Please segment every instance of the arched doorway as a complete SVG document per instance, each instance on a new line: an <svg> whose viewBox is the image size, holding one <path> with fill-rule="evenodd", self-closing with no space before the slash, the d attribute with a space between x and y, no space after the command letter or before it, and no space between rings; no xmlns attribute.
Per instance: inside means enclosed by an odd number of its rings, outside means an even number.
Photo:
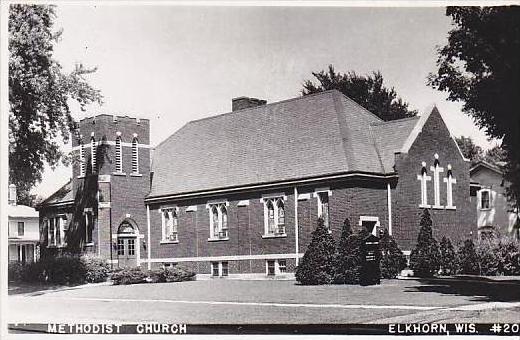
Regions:
<svg viewBox="0 0 520 340"><path fill-rule="evenodd" d="M118 267L133 267L137 266L137 259L139 255L139 249L138 236L139 232L135 226L127 220L124 220L120 225L118 229L117 238L117 244L116 251L118 262Z"/></svg>

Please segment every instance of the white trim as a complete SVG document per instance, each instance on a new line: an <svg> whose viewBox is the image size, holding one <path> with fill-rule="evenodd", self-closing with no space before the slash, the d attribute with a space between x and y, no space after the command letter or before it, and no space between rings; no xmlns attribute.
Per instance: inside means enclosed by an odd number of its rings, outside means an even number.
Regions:
<svg viewBox="0 0 520 340"><path fill-rule="evenodd" d="M229 206L229 201L226 199L216 199L212 200L208 200L206 204L206 209L209 209L211 205L220 204L226 204L224 205Z"/></svg>
<svg viewBox="0 0 520 340"><path fill-rule="evenodd" d="M392 234L392 203L391 188L390 183L387 183L387 202L388 222L388 232L391 237Z"/></svg>
<svg viewBox="0 0 520 340"><path fill-rule="evenodd" d="M98 202L98 207L102 209L103 208L111 208L111 202Z"/></svg>
<svg viewBox="0 0 520 340"><path fill-rule="evenodd" d="M248 200L240 200L237 204L238 207L247 206L249 206L250 205L250 201Z"/></svg>
<svg viewBox="0 0 520 340"><path fill-rule="evenodd" d="M285 201L287 196L270 196L262 197L262 201L264 209L264 231L263 238L267 238L278 235L281 237L286 234L285 231ZM269 233L269 213L267 204L270 201L273 206L274 229L274 233ZM279 216L280 218L278 202L280 201L283 205L284 219L284 223L283 225L284 229L284 233L278 233L277 231L281 225L279 223Z"/></svg>
<svg viewBox="0 0 520 340"><path fill-rule="evenodd" d="M446 209L451 210L456 210L456 206L454 205L453 204L453 184L456 184L457 182L455 178L454 179L451 173L447 176L449 177L444 177L443 181L446 183L447 197L447 203L445 207Z"/></svg>
<svg viewBox="0 0 520 340"><path fill-rule="evenodd" d="M377 236L377 230L380 226L380 222L379 217L375 216L360 216L358 224L359 224L360 227L364 221L375 222L376 222L373 229L371 234L375 236Z"/></svg>
<svg viewBox="0 0 520 340"><path fill-rule="evenodd" d="M197 211L197 205L191 205L193 206L189 206L186 208L186 212L193 212Z"/></svg>
<svg viewBox="0 0 520 340"><path fill-rule="evenodd" d="M427 202L428 198L427 193L427 182L431 180L431 176L426 175L426 172L422 172L422 167L421 169L421 175L417 175L417 180L421 181L421 202L419 205L420 208L429 208L430 206Z"/></svg>
<svg viewBox="0 0 520 340"><path fill-rule="evenodd" d="M301 193L303 194L298 194L297 199L300 200L309 200L311 197L310 193Z"/></svg>
<svg viewBox="0 0 520 340"><path fill-rule="evenodd" d="M151 261L150 263L151 255L151 231L150 216L150 212L149 205L146 205L147 223L147 269L150 270L151 268Z"/></svg>
<svg viewBox="0 0 520 340"><path fill-rule="evenodd" d="M170 258L153 258L149 260L154 263L161 262L204 262L211 261L215 262L222 261L230 261L249 260L286 259L290 259L299 258L303 257L303 253L296 254L292 253L289 254L285 253L280 254L270 254L248 255L241 255L219 256L190 257ZM145 260L142 261L145 262Z"/></svg>
<svg viewBox="0 0 520 340"><path fill-rule="evenodd" d="M324 192L328 192L328 196L331 197L332 195L332 190L328 187L323 187L321 188L317 188L314 190L313 197L317 198L319 193Z"/></svg>
<svg viewBox="0 0 520 340"><path fill-rule="evenodd" d="M136 135L134 134L131 145L132 145L131 150L131 174L139 174L139 141Z"/></svg>
<svg viewBox="0 0 520 340"><path fill-rule="evenodd" d="M360 177L384 179L394 178L398 178L398 174L368 174L357 172L353 172L353 173L330 175L313 178L290 180L277 183L270 183L244 186L236 188L213 189L209 190L178 194L164 195L144 198L146 202L156 202L165 201L171 199L185 198L204 195L223 193L230 193L238 191L260 189L266 189L274 187L286 186L298 184L298 185L326 180L343 179L353 177Z"/></svg>
<svg viewBox="0 0 520 340"><path fill-rule="evenodd" d="M404 153L408 153L409 150L415 141L418 136L422 131L422 129L424 125L435 108L432 111L422 114L411 132L405 141L400 151L398 152Z"/></svg>
<svg viewBox="0 0 520 340"><path fill-rule="evenodd" d="M109 175L99 175L98 178L98 183L110 183L111 181L111 176Z"/></svg>
<svg viewBox="0 0 520 340"><path fill-rule="evenodd" d="M283 198L284 202L285 201L287 200L287 196L282 192L278 193L266 194L262 194L262 196L260 199L260 203L263 203L265 199L276 198Z"/></svg>
<svg viewBox="0 0 520 340"><path fill-rule="evenodd" d="M299 236L298 215L298 198L297 200L298 195L298 191L296 185L294 188L294 220L295 240L295 256L296 266L298 266L299 262L299 255L298 257L299 251Z"/></svg>
<svg viewBox="0 0 520 340"><path fill-rule="evenodd" d="M114 146L116 145L115 139L114 141L110 141L105 140L97 142L101 145L105 145ZM141 148L149 149L153 147L152 146L148 144L144 144L138 143L138 147ZM125 142L121 142L121 146L124 147L132 147L132 143ZM72 147L72 151L76 151L80 149L80 145L76 145L78 146ZM85 146L84 144L84 148L90 149L90 146Z"/></svg>
<svg viewBox="0 0 520 340"><path fill-rule="evenodd" d="M445 207L440 204L440 173L444 172L444 168L439 166L437 162L434 166L430 166L430 171L434 172L433 173L434 195L434 201L433 208L436 209L442 209ZM438 157L437 154L435 154L435 158L437 161Z"/></svg>

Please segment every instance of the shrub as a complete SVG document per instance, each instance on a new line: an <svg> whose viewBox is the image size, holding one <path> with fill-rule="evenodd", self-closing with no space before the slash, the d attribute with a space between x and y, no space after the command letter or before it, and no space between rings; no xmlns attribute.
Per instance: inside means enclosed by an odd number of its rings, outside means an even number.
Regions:
<svg viewBox="0 0 520 340"><path fill-rule="evenodd" d="M396 278L399 274L406 266L406 258L402 252L393 238L389 234L385 228L379 242L381 253L381 263L380 261L381 278L390 279Z"/></svg>
<svg viewBox="0 0 520 340"><path fill-rule="evenodd" d="M334 269L335 245L334 239L325 226L322 218L318 218L318 227L312 232L312 239L299 265L296 270L295 276L297 281L305 285L312 285L327 284L332 282L335 270Z"/></svg>
<svg viewBox="0 0 520 340"><path fill-rule="evenodd" d="M85 265L79 256L69 255L62 255L62 256L47 258L44 263L44 273L46 273L46 278L47 282L55 284L79 284L85 282L86 273L86 269Z"/></svg>
<svg viewBox="0 0 520 340"><path fill-rule="evenodd" d="M23 280L23 276L25 271L25 266L23 263L12 261L11 263L11 260L8 264L8 281L11 282L18 282Z"/></svg>
<svg viewBox="0 0 520 340"><path fill-rule="evenodd" d="M432 277L439 269L439 250L437 242L432 234L432 222L430 214L428 210L424 209L421 218L420 225L421 227L419 233L416 247L412 251L410 257L410 264L415 276L424 277Z"/></svg>
<svg viewBox="0 0 520 340"><path fill-rule="evenodd" d="M365 230L361 230L354 234L351 229L349 220L347 218L343 225L335 262L335 268L334 283L339 284L359 284L360 282L362 267L362 247L365 237L369 235Z"/></svg>
<svg viewBox="0 0 520 340"><path fill-rule="evenodd" d="M495 251L499 254L500 262L499 271L501 275L520 275L520 243L512 238L503 238L499 243L499 248Z"/></svg>
<svg viewBox="0 0 520 340"><path fill-rule="evenodd" d="M495 239L485 239L480 242L477 247L476 250L478 260L479 270L480 275L491 276L499 275L500 270L502 266L500 256L500 251L496 251L500 246L499 241Z"/></svg>
<svg viewBox="0 0 520 340"><path fill-rule="evenodd" d="M466 274L473 275L479 274L479 261L473 241L470 238L464 241L463 246L459 248L457 254L457 258L458 272L462 274Z"/></svg>
<svg viewBox="0 0 520 340"><path fill-rule="evenodd" d="M456 254L453 246L449 238L444 236L441 240L439 248L440 256L440 273L444 275L452 275L456 273L456 266L457 268L456 259Z"/></svg>
<svg viewBox="0 0 520 340"><path fill-rule="evenodd" d="M164 269L165 281L168 282L173 282L190 281L195 280L196 276L197 275L193 272L185 268L178 266L172 266L174 267L169 267Z"/></svg>
<svg viewBox="0 0 520 340"><path fill-rule="evenodd" d="M124 268L113 271L111 278L114 285L125 285L130 284L145 283L148 276L148 272L141 269L141 267L134 267L130 268Z"/></svg>
<svg viewBox="0 0 520 340"><path fill-rule="evenodd" d="M101 258L87 255L81 257L82 262L85 267L86 272L85 273L85 281L90 283L94 283L103 282L107 280L109 272L109 266L106 260Z"/></svg>

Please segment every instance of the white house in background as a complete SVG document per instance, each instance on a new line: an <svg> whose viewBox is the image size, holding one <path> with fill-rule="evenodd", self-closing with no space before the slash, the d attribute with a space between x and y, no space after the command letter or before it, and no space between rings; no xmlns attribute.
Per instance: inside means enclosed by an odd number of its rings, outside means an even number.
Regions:
<svg viewBox="0 0 520 340"><path fill-rule="evenodd" d="M506 193L507 183L504 179L502 170L497 166L484 161L481 161L470 169L471 181L479 187L476 193L477 215L477 221L479 237L488 234L498 234L502 236L513 236L517 238L520 236L517 222L518 216L513 210L508 202Z"/></svg>
<svg viewBox="0 0 520 340"><path fill-rule="evenodd" d="M23 205L17 205L17 201L16 186L12 184L9 187L8 221L8 257L9 261L16 261L24 263L36 261L39 256L39 214L34 208Z"/></svg>

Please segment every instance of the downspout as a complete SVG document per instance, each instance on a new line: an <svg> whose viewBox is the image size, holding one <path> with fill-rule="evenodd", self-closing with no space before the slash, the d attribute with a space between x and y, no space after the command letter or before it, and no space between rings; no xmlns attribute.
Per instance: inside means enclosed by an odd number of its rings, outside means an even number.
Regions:
<svg viewBox="0 0 520 340"><path fill-rule="evenodd" d="M392 200L391 194L391 190L390 183L387 183L387 200L388 220L388 231L389 235L392 235L392 204L391 200Z"/></svg>
<svg viewBox="0 0 520 340"><path fill-rule="evenodd" d="M294 188L294 211L295 217L294 215L295 235L295 261L297 267L299 263L299 235L298 214L298 193L296 185Z"/></svg>
<svg viewBox="0 0 520 340"><path fill-rule="evenodd" d="M147 213L147 259L148 257L147 266L148 270L152 269L151 268L151 233L150 220L150 216L149 205L146 205Z"/></svg>

